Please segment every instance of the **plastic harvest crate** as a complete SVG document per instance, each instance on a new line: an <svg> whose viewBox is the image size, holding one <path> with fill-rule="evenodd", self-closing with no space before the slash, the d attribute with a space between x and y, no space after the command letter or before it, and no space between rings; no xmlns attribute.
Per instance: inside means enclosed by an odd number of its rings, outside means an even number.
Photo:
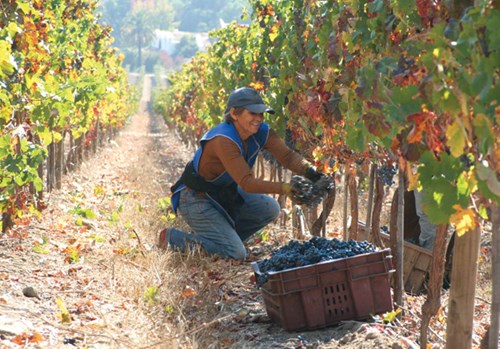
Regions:
<svg viewBox="0 0 500 349"><path fill-rule="evenodd" d="M380 251L332 261L323 262L307 266L294 268L281 271L268 273L268 280L261 288L264 301L268 315L272 320L288 331L315 329L338 323L344 320L360 320L368 318L372 314L378 314L393 310L389 275L393 270L390 249L385 249ZM256 275L261 274L257 262L252 263Z"/></svg>

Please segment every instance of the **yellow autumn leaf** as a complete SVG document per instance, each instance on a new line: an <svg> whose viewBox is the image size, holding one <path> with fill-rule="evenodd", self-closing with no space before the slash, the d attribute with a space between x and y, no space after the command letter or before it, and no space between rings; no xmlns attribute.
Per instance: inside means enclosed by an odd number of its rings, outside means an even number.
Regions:
<svg viewBox="0 0 500 349"><path fill-rule="evenodd" d="M386 312L383 316L383 322L385 323L389 323L395 320L397 317L402 311L402 310L403 309L399 308L394 311L390 312Z"/></svg>
<svg viewBox="0 0 500 349"><path fill-rule="evenodd" d="M465 148L466 142L465 135L462 127L456 119L446 130L447 144L449 148L451 153L454 157L458 157L463 154L464 146Z"/></svg>
<svg viewBox="0 0 500 349"><path fill-rule="evenodd" d="M454 224L458 236L461 236L476 227L477 224L475 212L469 208L464 209L459 205L454 205L453 208L457 211L451 215L450 219L450 223Z"/></svg>
<svg viewBox="0 0 500 349"><path fill-rule="evenodd" d="M62 323L70 323L71 321L71 317L62 299L59 298L55 301L59 308L61 312L62 313L57 314L59 318L60 318Z"/></svg>
<svg viewBox="0 0 500 349"><path fill-rule="evenodd" d="M410 191L414 190L418 188L418 185L419 173L413 173L413 172L412 168L408 168L408 171L406 171L407 178L408 182L408 186L407 190Z"/></svg>

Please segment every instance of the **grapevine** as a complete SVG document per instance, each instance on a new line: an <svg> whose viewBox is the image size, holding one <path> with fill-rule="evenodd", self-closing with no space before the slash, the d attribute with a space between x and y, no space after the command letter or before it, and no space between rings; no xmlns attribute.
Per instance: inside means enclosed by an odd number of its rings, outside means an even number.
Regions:
<svg viewBox="0 0 500 349"><path fill-rule="evenodd" d="M81 144L82 154L84 145L95 149L98 133L106 133L123 126L129 112L134 111L137 105L137 98L128 86L128 79L125 70L120 66L122 59L111 46L110 28L99 25L95 13L97 5L95 1L56 0L49 2L15 0L0 4L0 166L2 170L0 177L0 214L3 232L28 209L42 206L37 201L43 189L42 168L47 169L47 191L51 190L55 171L51 161L55 157L56 147L59 152L67 134L76 145ZM63 163L57 166L62 169Z"/></svg>

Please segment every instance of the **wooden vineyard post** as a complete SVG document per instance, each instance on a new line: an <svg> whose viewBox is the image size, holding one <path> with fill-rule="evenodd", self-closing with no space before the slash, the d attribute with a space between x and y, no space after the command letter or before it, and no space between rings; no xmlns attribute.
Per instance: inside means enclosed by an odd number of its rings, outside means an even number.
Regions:
<svg viewBox="0 0 500 349"><path fill-rule="evenodd" d="M69 148L64 168L64 174L74 170L75 166L75 149L74 138L72 132L69 132Z"/></svg>
<svg viewBox="0 0 500 349"><path fill-rule="evenodd" d="M78 167L82 164L84 155L84 145L85 135L83 134L75 141L76 145L76 152L75 156L76 162L75 160L76 167Z"/></svg>
<svg viewBox="0 0 500 349"><path fill-rule="evenodd" d="M427 348L427 337L428 329L431 318L437 314L441 306L441 294L445 265L446 250L448 239L448 224L444 224L437 227L436 236L434 241L432 262L430 271L430 275L427 290L427 297L425 302L422 307L422 320L420 332L420 339L421 347Z"/></svg>
<svg viewBox="0 0 500 349"><path fill-rule="evenodd" d="M349 175L347 169L348 168L345 168L344 177L344 187L343 208L343 240L347 242L348 236L348 222L347 212L349 187L348 185Z"/></svg>
<svg viewBox="0 0 500 349"><path fill-rule="evenodd" d="M319 234L323 237L326 237L326 231L327 215L328 217L327 211L328 213L331 211L326 208L328 207L327 202L326 200L328 196L327 196L323 198L322 205L322 212L320 216L317 220L317 222L321 220L322 224L321 233Z"/></svg>
<svg viewBox="0 0 500 349"><path fill-rule="evenodd" d="M290 212L286 207L287 196L283 194L278 197L278 202L280 206L281 210L280 217L280 225L281 227L285 227L287 223L287 221L289 217ZM288 171L285 169L283 173L283 179L284 183L289 181L288 177Z"/></svg>
<svg viewBox="0 0 500 349"><path fill-rule="evenodd" d="M383 249L384 244L381 238L380 233L380 219L382 210L384 195L384 189L382 180L377 174L375 170L374 182L375 180L375 196L374 200L371 224L371 229L373 241L376 245Z"/></svg>
<svg viewBox="0 0 500 349"><path fill-rule="evenodd" d="M404 290L404 282L403 278L404 270L403 254L404 234L404 199L405 183L404 172L400 169L398 172L398 187L394 193L393 202L390 213L390 244L393 255L394 265L396 271L394 274L394 302L399 305L402 305L402 298Z"/></svg>
<svg viewBox="0 0 500 349"><path fill-rule="evenodd" d="M350 200L351 214L352 219L351 220L351 224L349 232L350 239L358 240L358 202L357 187L356 178L353 174L349 175L349 179L348 183Z"/></svg>
<svg viewBox="0 0 500 349"><path fill-rule="evenodd" d="M403 270L404 266L404 208L405 178L405 174L403 169L400 164L400 168L398 172L398 195L397 218L397 227L396 252L396 265L395 288L395 301L397 305L402 305L402 298L404 290Z"/></svg>
<svg viewBox="0 0 500 349"><path fill-rule="evenodd" d="M46 179L47 192L51 192L54 187L55 175L55 148L54 137L52 137L52 141L48 146L48 154L46 170L47 174Z"/></svg>
<svg viewBox="0 0 500 349"><path fill-rule="evenodd" d="M37 199L37 209L41 210L41 203L44 197L43 193L43 189L39 191L38 191L36 195ZM38 166L37 171L38 175L42 181L43 183L43 162L41 162Z"/></svg>
<svg viewBox="0 0 500 349"><path fill-rule="evenodd" d="M492 208L492 273L491 271L492 279L492 294L491 317L490 325L489 329L488 348L493 349L498 349L500 325L500 207L495 205Z"/></svg>
<svg viewBox="0 0 500 349"><path fill-rule="evenodd" d="M57 189L61 189L62 183L62 179L64 164L64 131L62 140L58 142L55 146L55 153L56 157L55 162L55 186Z"/></svg>
<svg viewBox="0 0 500 349"><path fill-rule="evenodd" d="M370 167L369 182L369 186L367 203L366 222L364 236L364 240L369 240L372 218L373 195L374 191L374 185L376 169L376 164L372 164L371 169Z"/></svg>
<svg viewBox="0 0 500 349"><path fill-rule="evenodd" d="M473 318L474 314L475 284L476 286L477 265L480 243L480 226L460 236L456 237L455 242L451 282L451 287L449 296L446 349L467 349L472 348Z"/></svg>
<svg viewBox="0 0 500 349"><path fill-rule="evenodd" d="M334 183L334 187L323 200L323 209L321 213L312 226L311 231L312 235L320 235L324 237L326 236L326 222L329 215L333 207L335 202L336 194L335 181Z"/></svg>
<svg viewBox="0 0 500 349"><path fill-rule="evenodd" d="M95 126L95 128L93 138L91 144L92 153L95 154L97 153L97 149L99 138L99 119L97 119Z"/></svg>

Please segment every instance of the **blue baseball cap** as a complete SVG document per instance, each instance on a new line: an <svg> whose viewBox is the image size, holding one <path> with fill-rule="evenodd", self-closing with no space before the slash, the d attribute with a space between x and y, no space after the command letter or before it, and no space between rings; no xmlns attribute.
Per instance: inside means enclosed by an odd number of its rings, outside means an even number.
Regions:
<svg viewBox="0 0 500 349"><path fill-rule="evenodd" d="M263 100L257 90L249 87L243 87L235 90L230 94L224 114L228 114L231 108L243 107L251 112L261 114L267 112L273 114L276 112L269 107L265 105Z"/></svg>

